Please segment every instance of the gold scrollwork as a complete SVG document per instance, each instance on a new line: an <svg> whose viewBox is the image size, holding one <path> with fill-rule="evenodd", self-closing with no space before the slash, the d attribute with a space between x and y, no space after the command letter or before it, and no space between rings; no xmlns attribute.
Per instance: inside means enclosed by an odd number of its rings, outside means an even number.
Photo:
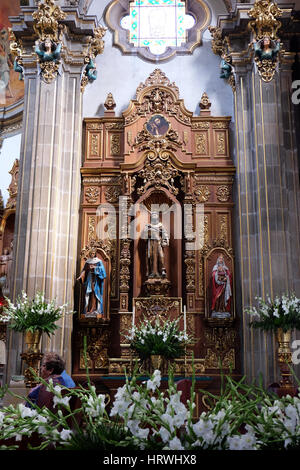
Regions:
<svg viewBox="0 0 300 470"><path fill-rule="evenodd" d="M97 202L100 193L99 188L90 186L92 187L88 187L85 192L85 198L87 202L93 204Z"/></svg>
<svg viewBox="0 0 300 470"><path fill-rule="evenodd" d="M208 144L207 139L207 134L205 133L195 133L195 146L196 154L203 155L207 155L208 152L207 149Z"/></svg>
<svg viewBox="0 0 300 470"><path fill-rule="evenodd" d="M208 186L199 186L194 190L194 194L197 201L201 203L206 202L207 202L210 197L211 192Z"/></svg>
<svg viewBox="0 0 300 470"><path fill-rule="evenodd" d="M229 186L223 185L222 185L218 187L216 193L218 201L223 202L228 202L228 201L230 198L230 190Z"/></svg>
<svg viewBox="0 0 300 470"><path fill-rule="evenodd" d="M112 134L110 137L110 147L111 155L115 156L119 156L120 154L120 135L118 134Z"/></svg>

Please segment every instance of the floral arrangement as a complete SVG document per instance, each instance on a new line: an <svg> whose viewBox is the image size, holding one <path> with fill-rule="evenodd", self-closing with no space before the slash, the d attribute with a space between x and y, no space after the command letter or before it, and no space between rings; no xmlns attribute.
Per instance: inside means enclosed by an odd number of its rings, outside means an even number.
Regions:
<svg viewBox="0 0 300 470"><path fill-rule="evenodd" d="M7 303L3 310L3 314L0 321L9 322L9 327L15 331L20 332L28 331L33 332L39 330L46 333L50 336L59 327L55 322L62 317L65 312L66 305L64 305L57 307L54 300L49 303L45 301L44 294L39 292L35 296L31 301L23 290L22 294L18 297L15 306L7 297L6 300Z"/></svg>
<svg viewBox="0 0 300 470"><path fill-rule="evenodd" d="M156 318L154 322L147 320L143 322L138 326L133 326L129 333L131 334L125 337L129 339L131 348L136 351L140 358L144 360L148 358L152 355L160 355L167 359L173 359L182 356L185 351L185 345L192 341L186 332L180 331L178 325L179 318L173 321L167 320L163 321L158 318Z"/></svg>
<svg viewBox="0 0 300 470"><path fill-rule="evenodd" d="M186 406L181 400L181 392L177 391L173 376L169 372L169 385L166 391L160 392L161 374L157 369L147 381L140 382L135 373L130 381L127 377L124 387L119 387L109 412L105 395L96 393L95 387L89 384L87 388L65 390L67 394L61 393L65 387L55 386L50 382L47 389L54 394L55 413L46 408L40 409L35 405L30 409L21 404L2 409L0 413L0 434L2 439L0 449L15 449L24 437L34 437L39 439L34 448L40 450L47 449L92 450L112 450L118 448L126 448L132 450L223 450L300 449L300 397L278 397L270 395L260 386L244 384L244 379L237 382L229 377L219 397L209 394L214 405L210 411L203 412L198 420L194 418L195 399L194 380L191 392L191 397ZM72 397L80 400L80 406L74 410L69 404Z"/></svg>
<svg viewBox="0 0 300 470"><path fill-rule="evenodd" d="M300 299L293 294L291 296L283 295L281 297L277 296L273 302L268 296L267 301L264 301L261 297L256 297L258 300L258 308L254 307L247 310L250 315L256 317L250 323L251 326L265 330L276 330L280 328L285 332L294 328L300 331Z"/></svg>

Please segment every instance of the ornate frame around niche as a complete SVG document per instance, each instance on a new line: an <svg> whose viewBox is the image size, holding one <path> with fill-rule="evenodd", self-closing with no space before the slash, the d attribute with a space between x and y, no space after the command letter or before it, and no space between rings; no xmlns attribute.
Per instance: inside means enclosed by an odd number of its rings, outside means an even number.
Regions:
<svg viewBox="0 0 300 470"><path fill-rule="evenodd" d="M195 24L191 29L187 30L187 42L178 48L168 47L164 53L160 55L155 55L150 52L149 48L141 47L136 47L128 42L129 31L122 28L120 22L123 17L129 14L129 6L130 0L124 0L121 2L118 0L112 0L107 6L104 12L104 19L108 27L113 33L113 45L119 48L123 54L130 55L136 55L145 60L151 62L164 62L169 60L177 54L180 55L192 54L195 48L202 44L202 37L203 33L210 23L211 19L211 12L209 7L204 0L190 1L192 0L186 0L186 12L195 18Z"/></svg>

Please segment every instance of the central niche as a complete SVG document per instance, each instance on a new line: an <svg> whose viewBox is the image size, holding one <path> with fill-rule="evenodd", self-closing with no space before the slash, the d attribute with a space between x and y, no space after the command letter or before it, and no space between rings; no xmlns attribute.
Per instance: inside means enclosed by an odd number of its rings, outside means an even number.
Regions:
<svg viewBox="0 0 300 470"><path fill-rule="evenodd" d="M182 204L174 194L167 188L161 186L158 190L154 187L149 187L142 196L138 198L135 205L137 209L136 212L137 231L138 235L134 241L133 252L135 254L134 258L133 281L133 297L136 297L159 294L174 297L181 297L182 291ZM174 187L176 188L178 181L174 181ZM182 194L178 190L179 197Z"/></svg>

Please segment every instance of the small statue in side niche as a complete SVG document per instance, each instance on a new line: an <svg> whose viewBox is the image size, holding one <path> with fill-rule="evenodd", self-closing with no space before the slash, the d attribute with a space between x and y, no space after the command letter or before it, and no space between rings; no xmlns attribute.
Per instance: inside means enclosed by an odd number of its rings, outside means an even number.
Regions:
<svg viewBox="0 0 300 470"><path fill-rule="evenodd" d="M163 247L168 246L169 244L169 237L167 232L163 225L159 220L159 215L156 211L151 214L151 223L146 224L140 237L147 240L147 255L146 259L147 263L147 269L146 274L148 278L157 278L166 277L166 271L164 261L164 256Z"/></svg>
<svg viewBox="0 0 300 470"><path fill-rule="evenodd" d="M273 42L269 36L265 36L257 42L254 38L253 43L253 45L255 53L255 56L260 60L270 60L275 61L278 53L280 49L280 40L274 41ZM272 42L275 43L275 46L272 45Z"/></svg>
<svg viewBox="0 0 300 470"><path fill-rule="evenodd" d="M93 316L104 317L103 300L104 284L104 280L106 277L106 273L105 268L103 263L97 256L96 250L92 250L89 254L90 257L86 260L85 264L77 280L83 284L85 292L85 301L84 314L87 316Z"/></svg>
<svg viewBox="0 0 300 470"><path fill-rule="evenodd" d="M221 71L220 78L229 79L232 73L232 66L229 61L227 56L224 52L221 57L221 61L220 65Z"/></svg>
<svg viewBox="0 0 300 470"><path fill-rule="evenodd" d="M224 258L222 254L220 254L217 259L217 261L212 270L211 277L212 294L211 301L211 318L227 318L231 316L232 283L232 276L228 268L225 263Z"/></svg>
<svg viewBox="0 0 300 470"><path fill-rule="evenodd" d="M19 80L22 81L24 80L24 69L22 63L22 58L20 57L16 57L14 60L14 62L13 67L14 71L19 73Z"/></svg>
<svg viewBox="0 0 300 470"><path fill-rule="evenodd" d="M35 51L39 58L42 63L45 62L57 62L60 60L61 54L61 50L62 44L60 43L56 43L49 38L46 38L44 42L42 42L36 41L35 45L36 43Z"/></svg>
<svg viewBox="0 0 300 470"><path fill-rule="evenodd" d="M92 82L96 80L97 78L97 74L96 65L92 58L91 57L87 57L86 60L85 74L87 77L89 82Z"/></svg>

